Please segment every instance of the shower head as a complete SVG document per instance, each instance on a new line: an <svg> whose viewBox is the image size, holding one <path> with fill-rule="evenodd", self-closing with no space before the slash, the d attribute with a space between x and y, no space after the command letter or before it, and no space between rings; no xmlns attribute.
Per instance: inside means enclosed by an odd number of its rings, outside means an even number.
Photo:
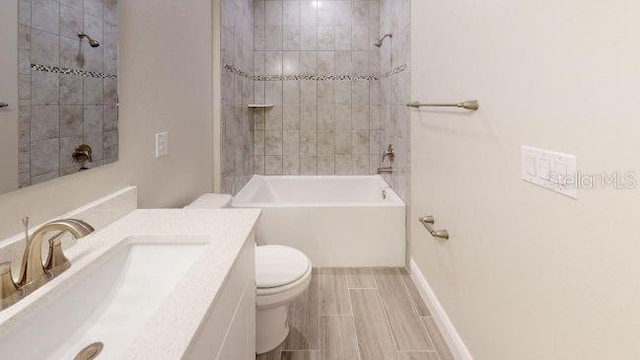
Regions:
<svg viewBox="0 0 640 360"><path fill-rule="evenodd" d="M382 45L383 40L387 37L391 38L392 36L392 34L390 33L386 33L388 34L383 35L378 41L374 43L374 46L379 47L383 46Z"/></svg>
<svg viewBox="0 0 640 360"><path fill-rule="evenodd" d="M80 39L87 38L91 47L95 48L100 46L100 43L96 40L90 37L84 33L79 31L78 36Z"/></svg>

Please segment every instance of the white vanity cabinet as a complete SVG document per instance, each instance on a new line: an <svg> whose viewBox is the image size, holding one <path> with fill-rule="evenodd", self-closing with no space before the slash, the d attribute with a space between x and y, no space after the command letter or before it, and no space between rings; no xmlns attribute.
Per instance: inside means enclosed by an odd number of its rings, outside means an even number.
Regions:
<svg viewBox="0 0 640 360"><path fill-rule="evenodd" d="M253 232L243 247L228 275L226 281L219 291L219 296L212 306L207 317L202 324L185 358L191 360L207 360L211 359L228 360L234 360L255 359L255 309L256 305L255 268L255 236Z"/></svg>

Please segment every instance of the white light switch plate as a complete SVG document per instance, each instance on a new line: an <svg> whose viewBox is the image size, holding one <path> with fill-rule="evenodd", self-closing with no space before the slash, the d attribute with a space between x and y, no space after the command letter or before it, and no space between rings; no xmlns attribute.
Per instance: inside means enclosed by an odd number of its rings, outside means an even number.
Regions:
<svg viewBox="0 0 640 360"><path fill-rule="evenodd" d="M576 179L577 171L576 156L525 146L521 146L521 175L522 179L532 183L575 199L577 199L577 184Z"/></svg>
<svg viewBox="0 0 640 360"><path fill-rule="evenodd" d="M156 158L162 157L168 155L169 151L168 137L168 133L166 132L162 132L164 133L160 133L156 134Z"/></svg>

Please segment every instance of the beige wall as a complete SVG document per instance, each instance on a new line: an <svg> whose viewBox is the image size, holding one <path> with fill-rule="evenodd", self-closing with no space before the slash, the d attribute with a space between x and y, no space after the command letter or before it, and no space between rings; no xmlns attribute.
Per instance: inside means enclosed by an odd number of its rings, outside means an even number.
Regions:
<svg viewBox="0 0 640 360"><path fill-rule="evenodd" d="M177 2L169 0L122 1L120 12L120 69L119 73L120 109L120 162L6 194L0 196L0 237L17 233L20 228L20 216L31 215L35 223L43 221L130 184L139 186L139 206L144 207L170 207L184 205L201 193L212 189L212 140L211 49L211 2L206 0L193 0ZM170 155L159 159L155 159L155 133L168 130Z"/></svg>
<svg viewBox="0 0 640 360"><path fill-rule="evenodd" d="M475 359L640 359L640 228L638 224L640 192L610 189L580 190L577 202L520 180L520 145L524 144L577 155L579 169L585 173L640 170L640 123L634 107L638 100L640 46L636 38L640 31L640 3L636 1L500 1L496 0L418 1L412 1L412 95L416 100L447 101L479 98L482 108L472 115L461 111L414 111L412 116L413 190L412 202L416 215L433 214L439 226L448 228L452 238L444 243L434 240L412 219L412 254Z"/></svg>
<svg viewBox="0 0 640 360"><path fill-rule="evenodd" d="M8 0L2 4L3 9L0 13L0 102L8 103L10 107L0 109L0 144L1 148L0 155L0 193L17 189L18 185L18 68L18 34L18 4L17 0Z"/></svg>

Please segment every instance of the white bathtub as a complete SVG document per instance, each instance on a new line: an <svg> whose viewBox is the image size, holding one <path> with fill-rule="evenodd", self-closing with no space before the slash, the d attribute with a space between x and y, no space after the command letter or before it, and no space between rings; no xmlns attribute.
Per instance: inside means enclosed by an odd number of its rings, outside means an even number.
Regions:
<svg viewBox="0 0 640 360"><path fill-rule="evenodd" d="M291 246L304 252L312 261L314 266L324 267L395 266L404 266L406 242L405 225L405 204L381 176L263 176L255 175L233 199L232 206L239 208L261 208L263 212L257 226L257 240L260 245L275 244Z"/></svg>

